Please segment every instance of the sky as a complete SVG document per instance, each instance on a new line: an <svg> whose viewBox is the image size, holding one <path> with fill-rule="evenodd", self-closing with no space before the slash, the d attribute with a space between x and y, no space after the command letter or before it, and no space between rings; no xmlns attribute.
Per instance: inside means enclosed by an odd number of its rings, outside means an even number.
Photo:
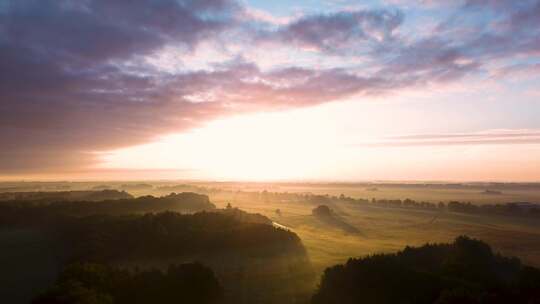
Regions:
<svg viewBox="0 0 540 304"><path fill-rule="evenodd" d="M157 179L271 181L275 180L312 181L416 180L427 181L540 181L540 0L295 0L153 0L149 1L105 0L1 0L0 5L0 180L114 179Z"/></svg>

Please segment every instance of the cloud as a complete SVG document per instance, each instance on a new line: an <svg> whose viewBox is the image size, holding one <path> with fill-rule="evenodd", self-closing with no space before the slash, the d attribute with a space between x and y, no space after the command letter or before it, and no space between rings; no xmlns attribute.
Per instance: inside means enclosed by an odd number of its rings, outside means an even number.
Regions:
<svg viewBox="0 0 540 304"><path fill-rule="evenodd" d="M479 145L497 145L520 144L540 144L540 130L490 130L485 132L467 133L433 134L420 134L393 136L385 138L383 140L361 143L356 146L375 147L401 147L428 146Z"/></svg>
<svg viewBox="0 0 540 304"><path fill-rule="evenodd" d="M451 30L459 27L461 22L472 29L464 35L455 37L453 42L471 56L481 58L485 60L518 55L537 54L540 50L540 45L538 41L540 34L540 1L536 0L511 1L497 0L468 0L456 11L452 18L453 22L448 20L442 23ZM473 18L475 25L470 25L466 18Z"/></svg>
<svg viewBox="0 0 540 304"><path fill-rule="evenodd" d="M277 17L268 12L260 9L252 8L244 8L244 17L249 21L253 21L265 23L270 24L275 26L284 25L291 21L291 17Z"/></svg>
<svg viewBox="0 0 540 304"><path fill-rule="evenodd" d="M344 11L328 14L312 15L301 17L283 26L276 31L261 34L263 39L274 40L287 44L292 44L301 48L313 49L318 51L332 53L340 53L357 52L363 48L373 48L383 44L388 43L394 39L394 30L402 24L404 16L401 11L376 10L358 10L354 11Z"/></svg>
<svg viewBox="0 0 540 304"><path fill-rule="evenodd" d="M459 48L453 46L446 41L438 38L429 38L423 40L417 41L409 45L404 45L397 51L397 55L390 60L382 71L383 74L393 74L404 75L409 78L414 77L420 81L439 82L446 82L458 79L478 69L481 64L474 59L468 56Z"/></svg>
<svg viewBox="0 0 540 304"><path fill-rule="evenodd" d="M1 12L2 16L1 26L3 39L7 40L10 45L38 52L42 55L48 55L50 59L62 59L69 58L70 62L82 64L90 62L124 58L137 54L144 54L165 44L175 42L187 47L193 47L200 40L221 31L232 22L235 5L227 0L183 1L166 0L156 1L115 1L97 0L76 2L47 0L40 1L30 0L9 1L6 9Z"/></svg>
<svg viewBox="0 0 540 304"><path fill-rule="evenodd" d="M90 152L110 149L142 143L156 138L161 134L181 131L198 126L210 120L227 115L267 110L278 110L309 106L337 99L354 94L368 93L372 90L383 90L387 84L381 79L360 77L341 70L313 70L293 68L262 72L254 65L246 63L234 63L213 71L186 72L182 74L138 77L126 74L114 69L100 72L97 76L73 80L73 86L64 84L60 87L53 85L47 88L14 93L10 99L0 105L0 133L3 147L1 169L11 169L15 166L22 170L26 167L47 169L72 165L79 159L81 164L90 164L93 156Z"/></svg>
<svg viewBox="0 0 540 304"><path fill-rule="evenodd" d="M261 11L251 10L232 0L178 0L126 1L87 0L83 1L20 0L3 2L0 11L0 172L55 170L95 165L95 152L143 143L168 133L179 132L196 127L216 118L250 112L280 110L317 105L356 95L392 93L402 88L428 83L447 83L480 71L488 60L538 53L540 48L540 1L469 1L458 7L455 13L464 16L477 13L482 5L489 5L493 19L485 18L479 32L462 31L459 23L448 21L429 37L418 38L404 34L405 14L398 9L350 10L277 19ZM188 68L167 70L148 64L148 58L166 49L178 50L180 54L196 54L207 40L219 45L239 59L210 65L204 69ZM337 67L299 66L293 55L286 64L263 70L254 62L245 62L243 54L254 48L260 48L269 43L280 49L314 50L319 61L326 61L329 56L343 62ZM350 66L350 56L360 56L367 62L362 66ZM508 5L503 11L498 5ZM260 26L266 22L272 27Z"/></svg>
<svg viewBox="0 0 540 304"><path fill-rule="evenodd" d="M172 0L154 1L107 1L103 0L83 1L21 0L5 2L0 10L0 112L0 135L3 149L0 153L0 169L48 169L90 164L93 158L87 151L131 144L154 136L168 124L166 115L162 117L170 103L159 98L164 95L161 76L151 75L152 71L132 71L122 68L122 63L134 60L170 44L190 50L196 48L199 42L223 31L234 22L234 15L238 8L236 4L227 0L181 1ZM188 116L189 106L182 106L179 116Z"/></svg>
<svg viewBox="0 0 540 304"><path fill-rule="evenodd" d="M493 76L498 79L508 78L513 79L517 78L518 79L526 79L531 77L535 77L540 75L540 63L533 63L531 64L515 64L503 67L495 71Z"/></svg>

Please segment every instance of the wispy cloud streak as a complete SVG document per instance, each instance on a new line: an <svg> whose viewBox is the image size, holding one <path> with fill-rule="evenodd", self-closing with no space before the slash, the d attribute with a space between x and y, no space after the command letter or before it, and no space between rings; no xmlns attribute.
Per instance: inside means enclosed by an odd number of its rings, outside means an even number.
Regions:
<svg viewBox="0 0 540 304"><path fill-rule="evenodd" d="M475 133L434 134L421 134L403 135L386 137L380 140L370 141L357 144L353 146L366 147L385 147L430 146L452 146L457 145L461 146L474 145L503 145L526 144L540 144L540 130L494 130L485 132Z"/></svg>

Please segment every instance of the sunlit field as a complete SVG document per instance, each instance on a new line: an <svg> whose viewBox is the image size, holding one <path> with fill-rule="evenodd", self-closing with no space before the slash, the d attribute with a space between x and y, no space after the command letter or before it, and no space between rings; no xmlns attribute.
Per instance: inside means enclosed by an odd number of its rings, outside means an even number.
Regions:
<svg viewBox="0 0 540 304"><path fill-rule="evenodd" d="M266 202L244 199L235 194L223 195L218 194L210 197L218 204L224 205L229 202L242 209L267 215L275 221L290 228L300 236L308 251L314 265L320 270L329 265L344 261L352 256L360 256L383 252L396 251L408 245L412 246L432 242L447 242L460 235L469 235L488 241L503 253L518 256L528 262L540 266L540 222L536 219L528 219L499 216L476 215L418 210L392 209L375 206L356 205L345 203L334 203L330 206L339 213L347 223L357 228L360 232L352 234L335 227L326 225L312 216L311 211L315 206L307 202L292 203ZM335 187L326 185L318 186L281 186L274 187L271 191L295 192L293 191L335 195L343 194L357 197L403 199L407 198L437 202L441 201L462 200L478 203L496 203L520 201L539 201L540 190L510 190L494 197L482 193L480 189L463 190L457 189L411 189L407 187L378 187L379 191L369 191L362 187L358 189L353 186ZM277 216L275 211L278 207L281 211L282 216ZM255 190L252 185L242 188Z"/></svg>
<svg viewBox="0 0 540 304"><path fill-rule="evenodd" d="M446 202L454 200L472 202L477 204L490 203L525 202L533 202L540 201L540 186L533 184L477 183L466 184L426 183L397 183L337 183L333 184L317 183L276 183L272 184L258 183L199 183L204 186L230 190L284 192L301 193L310 193L324 195L338 196L342 194L356 198L375 199L412 199L420 201L438 202L442 201ZM485 191L494 189L497 193L490 194Z"/></svg>

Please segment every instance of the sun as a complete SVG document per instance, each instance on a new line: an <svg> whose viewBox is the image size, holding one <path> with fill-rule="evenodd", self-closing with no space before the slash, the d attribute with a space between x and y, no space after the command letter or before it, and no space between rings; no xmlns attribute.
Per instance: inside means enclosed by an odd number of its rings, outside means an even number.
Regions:
<svg viewBox="0 0 540 304"><path fill-rule="evenodd" d="M323 127L319 122L299 120L295 113L272 113L248 115L214 121L201 128L185 133L165 136L153 143L102 153L102 168L172 169L191 169L193 177L201 177L217 179L228 179L258 181L264 180L301 179L310 176L318 176L317 172L326 161L325 155L331 157L335 146L318 126Z"/></svg>

